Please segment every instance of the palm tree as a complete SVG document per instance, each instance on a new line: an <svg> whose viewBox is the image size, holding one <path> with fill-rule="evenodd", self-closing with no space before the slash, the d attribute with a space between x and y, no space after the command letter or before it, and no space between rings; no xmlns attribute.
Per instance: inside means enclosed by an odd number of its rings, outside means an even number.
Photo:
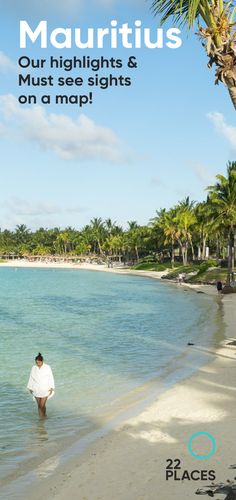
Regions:
<svg viewBox="0 0 236 500"><path fill-rule="evenodd" d="M91 233L93 238L95 242L98 246L99 254L103 255L102 244L105 239L105 233L106 233L105 229L104 224L101 218L93 218L90 222Z"/></svg>
<svg viewBox="0 0 236 500"><path fill-rule="evenodd" d="M212 229L214 221L214 218L209 201L205 201L198 203L195 207L195 214L197 221L196 227L196 231L198 250L198 258L203 260L207 258L207 254L206 250L207 246L207 242L210 234L212 233Z"/></svg>
<svg viewBox="0 0 236 500"><path fill-rule="evenodd" d="M174 264L175 253L174 250L174 246L177 239L177 225L174 219L176 212L173 208L168 211L166 209L162 209L157 212L157 216L151 220L154 228L159 228L163 231L164 239L164 245L170 244L171 248L171 261L172 267Z"/></svg>
<svg viewBox="0 0 236 500"><path fill-rule="evenodd" d="M29 241L30 235L30 231L25 224L21 224L16 226L15 235L16 244L20 245L21 244L26 243Z"/></svg>
<svg viewBox="0 0 236 500"><path fill-rule="evenodd" d="M194 27L196 21L198 24L198 30L197 34L200 38L209 58L208 67L216 66L216 85L220 82L224 83L227 87L234 106L236 109L236 56L235 43L236 37L235 22L236 12L234 2L226 2L221 0L152 0L152 10L155 15L161 14L161 22L162 24L171 18L176 25L187 25L189 29Z"/></svg>
<svg viewBox="0 0 236 500"><path fill-rule="evenodd" d="M128 221L129 229L126 233L125 242L126 242L126 246L129 250L131 253L135 253L135 257L138 262L139 258L139 251L145 248L145 244L148 240L148 228L145 226L139 226L136 221L130 221L129 223Z"/></svg>
<svg viewBox="0 0 236 500"><path fill-rule="evenodd" d="M5 230L0 232L0 253L5 255L11 253L18 253L18 247L16 244L15 238L15 234L12 232L6 229Z"/></svg>
<svg viewBox="0 0 236 500"><path fill-rule="evenodd" d="M178 203L178 208L181 208L183 210L188 210L192 211L194 207L196 202L192 200L191 201L189 196L186 197Z"/></svg>
<svg viewBox="0 0 236 500"><path fill-rule="evenodd" d="M196 217L194 211L194 202L190 202L189 197L188 197L177 205L175 208L176 214L173 220L177 227L176 238L181 249L182 256L183 260L183 265L187 265L188 261L188 249L190 244L192 251L192 255L193 261L195 257L193 245L192 234L194 226L196 223Z"/></svg>
<svg viewBox="0 0 236 500"><path fill-rule="evenodd" d="M135 229L139 226L138 225L137 221L127 221L127 223L130 231L131 230Z"/></svg>
<svg viewBox="0 0 236 500"><path fill-rule="evenodd" d="M55 244L56 249L59 250L59 253L65 253L65 254L71 251L73 247L73 230L69 227L63 231L59 232L56 239Z"/></svg>
<svg viewBox="0 0 236 500"><path fill-rule="evenodd" d="M227 166L227 177L220 175L215 176L217 180L216 184L207 188L209 192L209 199L215 211L215 218L216 224L223 224L223 225L227 232L228 244L228 268L226 285L230 287L230 280L234 264L234 244L236 224L236 162L229 162Z"/></svg>
<svg viewBox="0 0 236 500"><path fill-rule="evenodd" d="M122 234L123 230L122 231L122 227L118 226L116 221L113 222L111 219L112 218L109 218L105 220L104 225L105 228L109 236L110 235L114 236L117 235Z"/></svg>
<svg viewBox="0 0 236 500"><path fill-rule="evenodd" d="M118 256L119 262L121 262L122 254L123 252L124 254L124 246L125 244L124 239L124 235L120 234L118 235L110 235L106 240L103 246L103 249L108 251L111 257L112 256Z"/></svg>

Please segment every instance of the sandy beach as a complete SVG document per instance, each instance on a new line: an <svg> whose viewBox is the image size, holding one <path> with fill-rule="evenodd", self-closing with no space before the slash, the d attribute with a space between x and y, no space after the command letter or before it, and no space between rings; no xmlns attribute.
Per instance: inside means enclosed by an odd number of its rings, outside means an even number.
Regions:
<svg viewBox="0 0 236 500"><path fill-rule="evenodd" d="M182 469L186 469L190 472L194 470L215 470L217 482L223 482L234 477L233 471L229 471L228 467L236 461L234 446L234 440L236 419L235 414L235 406L236 348L225 347L218 351L211 363L200 369L198 373L189 379L175 386L159 397L157 401L134 418L128 420L108 435L99 439L79 457L68 463L64 469L47 479L41 481L40 489L30 492L29 499L38 500L46 497L64 500L68 498L86 500L153 500L158 498L173 499L194 499L196 490L211 483L211 481L177 480L165 479L166 460L180 458ZM209 432L217 441L217 452L208 460L199 460L190 456L187 449L187 443L190 436L197 432ZM226 297L224 306L230 319L227 331L228 336L233 336L236 316L235 309L235 297ZM206 443L198 442L198 453L204 454Z"/></svg>
<svg viewBox="0 0 236 500"><path fill-rule="evenodd" d="M236 462L234 442L236 419L235 413L236 347L225 344L216 352L211 354L211 362L200 368L196 374L172 387L136 415L118 424L111 431L100 436L83 451L59 467L55 467L58 458L51 459L36 471L37 479L25 492L24 499L31 500L51 499L64 500L68 499L89 500L134 500L175 499L179 500L194 499L196 490L210 484L209 471L214 471L217 483L232 479L236 473L228 467ZM216 442L217 449L211 458L204 460L191 456L188 450L188 439L197 432L210 433ZM236 310L236 295L218 297L223 309L226 339L235 338ZM199 456L207 455L211 446L209 439L202 436L195 441L194 450ZM179 459L181 469L176 471L177 477L166 479L167 459ZM129 272L85 264L77 268L93 269L111 272ZM216 294L214 287L195 287L197 291ZM41 266L34 263L31 267L62 267L60 264L54 266L50 264ZM160 278L159 273L145 273L141 275ZM21 262L15 262L10 264L21 267ZM188 477L195 470L195 479ZM205 471L203 481L199 471ZM182 480L183 471L187 471L186 477ZM63 267L76 267L66 263Z"/></svg>

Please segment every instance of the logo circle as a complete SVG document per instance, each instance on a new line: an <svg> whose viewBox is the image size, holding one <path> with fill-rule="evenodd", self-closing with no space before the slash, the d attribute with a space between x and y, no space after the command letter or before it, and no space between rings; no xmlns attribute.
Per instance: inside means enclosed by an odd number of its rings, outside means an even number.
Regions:
<svg viewBox="0 0 236 500"><path fill-rule="evenodd" d="M198 432L191 435L188 442L188 450L190 454L191 455L195 458L202 460L208 459L209 458L215 454L217 448L215 439L210 433L206 432ZM195 438L199 437L200 436L206 436L211 442L212 446L210 452L206 455L200 455L196 453L192 450L192 443Z"/></svg>

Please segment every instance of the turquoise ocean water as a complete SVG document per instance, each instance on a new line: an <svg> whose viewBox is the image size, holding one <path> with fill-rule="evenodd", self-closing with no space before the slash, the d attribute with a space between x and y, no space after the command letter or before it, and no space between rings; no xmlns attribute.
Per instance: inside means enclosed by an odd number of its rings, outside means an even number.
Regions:
<svg viewBox="0 0 236 500"><path fill-rule="evenodd" d="M63 448L90 431L102 425L104 419L121 409L127 395L133 395L141 385L167 379L174 382L206 360L198 354L191 354L185 343L189 341L204 347L218 344L219 338L219 319L217 302L211 297L155 280L142 277L76 270L0 268L0 374L1 386L0 409L0 479L3 485L20 476ZM48 418L43 422L38 419L36 406L26 388L29 374L35 355L40 351L45 356L45 362L52 366L56 384L56 394L48 403Z"/></svg>

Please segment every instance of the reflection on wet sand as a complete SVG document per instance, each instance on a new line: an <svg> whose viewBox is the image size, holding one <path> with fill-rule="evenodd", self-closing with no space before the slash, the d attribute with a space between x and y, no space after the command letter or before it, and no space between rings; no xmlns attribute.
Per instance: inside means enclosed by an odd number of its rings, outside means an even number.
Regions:
<svg viewBox="0 0 236 500"><path fill-rule="evenodd" d="M60 460L58 455L54 455L56 456L51 457L38 466L35 471L36 476L40 477L41 478L45 478L51 475L55 470L58 467Z"/></svg>
<svg viewBox="0 0 236 500"><path fill-rule="evenodd" d="M38 442L41 443L43 443L49 440L47 429L45 427L45 420L39 419L37 423L36 430L36 434L38 438Z"/></svg>

